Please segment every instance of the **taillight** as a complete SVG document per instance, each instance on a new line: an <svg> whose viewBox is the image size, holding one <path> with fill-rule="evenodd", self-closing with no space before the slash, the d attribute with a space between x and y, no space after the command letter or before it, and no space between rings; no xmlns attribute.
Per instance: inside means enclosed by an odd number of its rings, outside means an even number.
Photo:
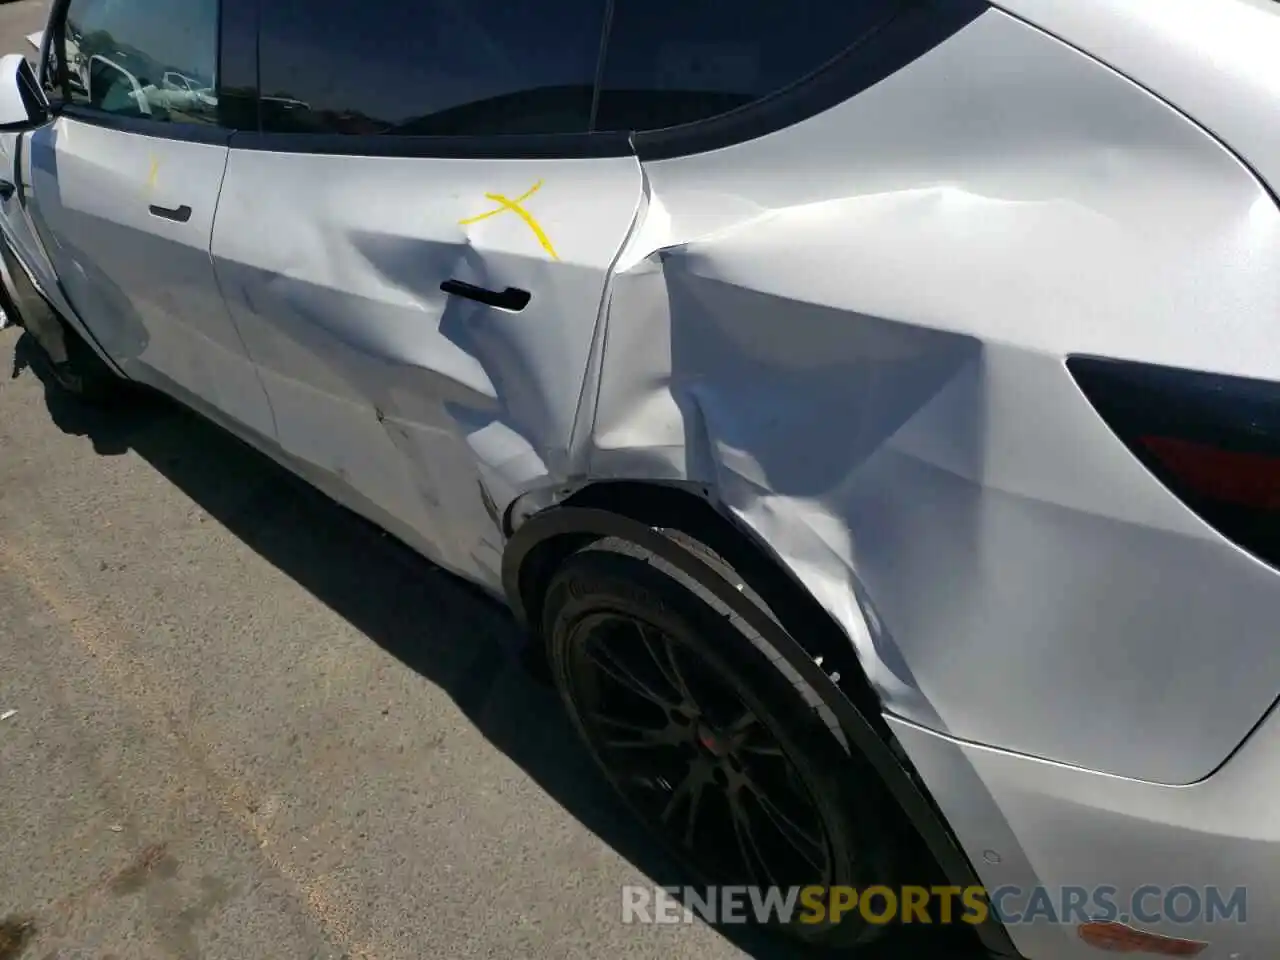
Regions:
<svg viewBox="0 0 1280 960"><path fill-rule="evenodd" d="M1280 383L1105 359L1072 356L1066 367L1104 421L1142 462L1177 497L1226 538L1272 564L1280 567Z"/></svg>

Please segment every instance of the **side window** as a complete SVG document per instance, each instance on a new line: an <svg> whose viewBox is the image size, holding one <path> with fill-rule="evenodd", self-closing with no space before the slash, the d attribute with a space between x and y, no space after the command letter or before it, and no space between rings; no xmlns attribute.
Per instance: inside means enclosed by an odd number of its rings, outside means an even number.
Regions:
<svg viewBox="0 0 1280 960"><path fill-rule="evenodd" d="M594 129L601 131L644 131L691 123L731 111L776 92L814 72L888 19L900 6L899 0L746 0L728 5L722 0L615 0Z"/></svg>
<svg viewBox="0 0 1280 960"><path fill-rule="evenodd" d="M74 104L108 114L160 122L217 124L218 0L70 0L63 24L56 31L47 69L53 93Z"/></svg>
<svg viewBox="0 0 1280 960"><path fill-rule="evenodd" d="M588 130L606 0L269 0L262 5L259 50L262 126L268 132L333 134L474 135L582 133Z"/></svg>

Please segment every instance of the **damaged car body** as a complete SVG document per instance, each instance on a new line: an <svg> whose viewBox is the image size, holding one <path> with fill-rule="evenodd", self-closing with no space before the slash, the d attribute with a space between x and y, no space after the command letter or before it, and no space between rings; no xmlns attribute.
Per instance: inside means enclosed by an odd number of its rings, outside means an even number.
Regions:
<svg viewBox="0 0 1280 960"><path fill-rule="evenodd" d="M789 885L939 882L999 888L1248 887L1254 920L1245 928L1159 917L1131 932L1130 948L1241 958L1280 942L1280 899L1272 877L1280 820L1268 798L1280 775L1280 657L1270 635L1280 616L1280 365L1273 332L1280 313L1280 140L1270 119L1280 102L1280 14L1268 0L872 0L746 5L727 22L716 4L578 0L547 4L310 0L58 0L33 70L17 55L0 61L4 307L46 351L64 389L96 400L122 379L151 385L205 414L436 563L505 599L547 652L551 675L591 754L631 807L709 881ZM1043 958L1087 957L1099 949L1086 921L1003 924L993 915L975 928L989 951ZM854 913L843 923L785 929L806 941L857 945L885 929Z"/></svg>

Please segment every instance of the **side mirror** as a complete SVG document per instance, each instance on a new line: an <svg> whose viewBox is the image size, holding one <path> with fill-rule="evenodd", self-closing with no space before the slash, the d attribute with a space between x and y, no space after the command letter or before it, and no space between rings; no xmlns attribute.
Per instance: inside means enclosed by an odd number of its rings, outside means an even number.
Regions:
<svg viewBox="0 0 1280 960"><path fill-rule="evenodd" d="M49 119L50 113L49 103L40 86L34 70L28 60L22 54L10 54L0 58L0 132L22 132L41 126Z"/></svg>

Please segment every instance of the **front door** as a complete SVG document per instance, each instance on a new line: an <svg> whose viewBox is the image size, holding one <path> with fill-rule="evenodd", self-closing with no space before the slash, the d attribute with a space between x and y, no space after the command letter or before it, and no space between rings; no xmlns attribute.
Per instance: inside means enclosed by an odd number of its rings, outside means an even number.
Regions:
<svg viewBox="0 0 1280 960"><path fill-rule="evenodd" d="M51 25L52 56L45 58L45 85L58 114L55 122L29 135L31 190L27 207L69 302L102 347L132 376L148 381L270 437L274 435L268 402L218 289L208 250L226 162L229 132L219 127L217 104L218 0L70 0L64 15ZM194 82L181 89L164 78L178 70Z"/></svg>
<svg viewBox="0 0 1280 960"><path fill-rule="evenodd" d="M642 195L641 173L623 138L605 146L587 136L605 3L599 0L514 3L509 0L275 0L263 7L258 47L264 132L235 135L212 246L216 270L276 411L280 442L304 467L344 489L340 498L395 530L445 566L496 586L501 540L493 518L520 491L564 470L609 270L633 223Z"/></svg>

